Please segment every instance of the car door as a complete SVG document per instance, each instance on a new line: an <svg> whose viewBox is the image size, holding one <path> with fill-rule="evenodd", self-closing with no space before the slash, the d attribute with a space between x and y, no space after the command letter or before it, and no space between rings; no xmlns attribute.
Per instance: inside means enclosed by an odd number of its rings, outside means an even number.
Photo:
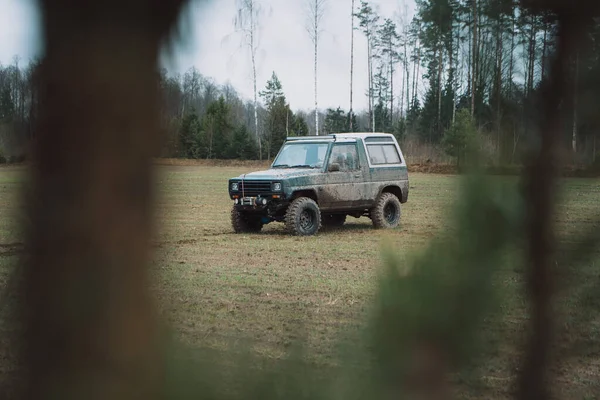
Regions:
<svg viewBox="0 0 600 400"><path fill-rule="evenodd" d="M319 197L322 208L333 210L339 210L350 209L356 206L362 197L359 185L363 182L363 174L359 160L356 142L348 142L344 143L333 143L327 166L327 177L324 184L320 189Z"/></svg>

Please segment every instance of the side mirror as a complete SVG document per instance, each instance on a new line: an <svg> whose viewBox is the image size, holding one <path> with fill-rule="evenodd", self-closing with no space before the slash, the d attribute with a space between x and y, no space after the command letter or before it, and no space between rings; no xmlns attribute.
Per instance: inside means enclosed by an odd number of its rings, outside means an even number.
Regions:
<svg viewBox="0 0 600 400"><path fill-rule="evenodd" d="M333 172L340 171L340 165L337 163L331 163L329 166L328 170L329 172Z"/></svg>

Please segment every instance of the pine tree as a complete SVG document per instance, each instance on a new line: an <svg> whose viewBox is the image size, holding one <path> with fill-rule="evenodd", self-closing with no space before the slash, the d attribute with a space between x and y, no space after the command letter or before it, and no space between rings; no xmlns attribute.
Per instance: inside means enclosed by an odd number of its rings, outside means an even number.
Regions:
<svg viewBox="0 0 600 400"><path fill-rule="evenodd" d="M182 120L179 136L180 141L179 150L179 157L186 158L196 158L196 152L199 133L200 135L200 121L196 112L192 109L188 114L186 114Z"/></svg>
<svg viewBox="0 0 600 400"><path fill-rule="evenodd" d="M301 116L297 114L292 114L292 119L290 136L307 136L309 132L309 129L305 119Z"/></svg>
<svg viewBox="0 0 600 400"><path fill-rule="evenodd" d="M229 158L242 159L240 160L258 159L258 151L256 141L252 137L246 125L241 125L234 130L231 144L229 150Z"/></svg>
<svg viewBox="0 0 600 400"><path fill-rule="evenodd" d="M265 89L259 93L265 103L267 111L266 119L265 123L266 129L264 141L267 152L267 158L270 159L272 155L276 154L285 140L289 119L290 110L283 91L282 85L274 71L269 81L268 81Z"/></svg>
<svg viewBox="0 0 600 400"><path fill-rule="evenodd" d="M473 119L468 109L462 109L457 112L455 121L451 128L447 132L442 141L442 144L449 155L456 158L458 167L462 165L460 164L465 161L466 155L476 136L476 130Z"/></svg>
<svg viewBox="0 0 600 400"><path fill-rule="evenodd" d="M340 133L347 132L348 122L347 116L344 110L339 107L337 109L327 108L326 113L323 130L325 134Z"/></svg>

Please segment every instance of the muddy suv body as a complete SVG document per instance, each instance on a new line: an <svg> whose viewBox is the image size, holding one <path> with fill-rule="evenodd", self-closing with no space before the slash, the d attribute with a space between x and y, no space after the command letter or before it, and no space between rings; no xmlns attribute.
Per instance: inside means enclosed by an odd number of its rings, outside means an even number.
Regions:
<svg viewBox="0 0 600 400"><path fill-rule="evenodd" d="M231 221L235 232L259 232L264 225L275 221L285 223L287 230L293 235L315 235L322 226L342 226L349 215L358 218L365 216L370 217L375 228L393 228L399 225L401 214L401 204L407 202L409 191L407 166L401 149L393 135L381 133L345 133L320 136L288 137L268 170L247 173L229 180L229 196L234 202L231 214Z"/></svg>

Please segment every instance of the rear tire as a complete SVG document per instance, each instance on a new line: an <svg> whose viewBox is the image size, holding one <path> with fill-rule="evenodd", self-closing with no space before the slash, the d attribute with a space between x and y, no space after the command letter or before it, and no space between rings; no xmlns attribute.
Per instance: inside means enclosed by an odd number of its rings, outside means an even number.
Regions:
<svg viewBox="0 0 600 400"><path fill-rule="evenodd" d="M401 204L397 196L391 193L385 192L380 195L370 213L373 224L376 229L391 229L396 227L399 225L401 217Z"/></svg>
<svg viewBox="0 0 600 400"><path fill-rule="evenodd" d="M320 210L316 202L310 198L304 197L299 197L290 204L286 213L285 220L285 226L287 231L294 236L308 236L315 235L321 227L321 217Z"/></svg>
<svg viewBox="0 0 600 400"><path fill-rule="evenodd" d="M259 216L251 215L247 213L242 212L233 207L231 214L231 222L235 233L256 233L261 231L263 224Z"/></svg>

